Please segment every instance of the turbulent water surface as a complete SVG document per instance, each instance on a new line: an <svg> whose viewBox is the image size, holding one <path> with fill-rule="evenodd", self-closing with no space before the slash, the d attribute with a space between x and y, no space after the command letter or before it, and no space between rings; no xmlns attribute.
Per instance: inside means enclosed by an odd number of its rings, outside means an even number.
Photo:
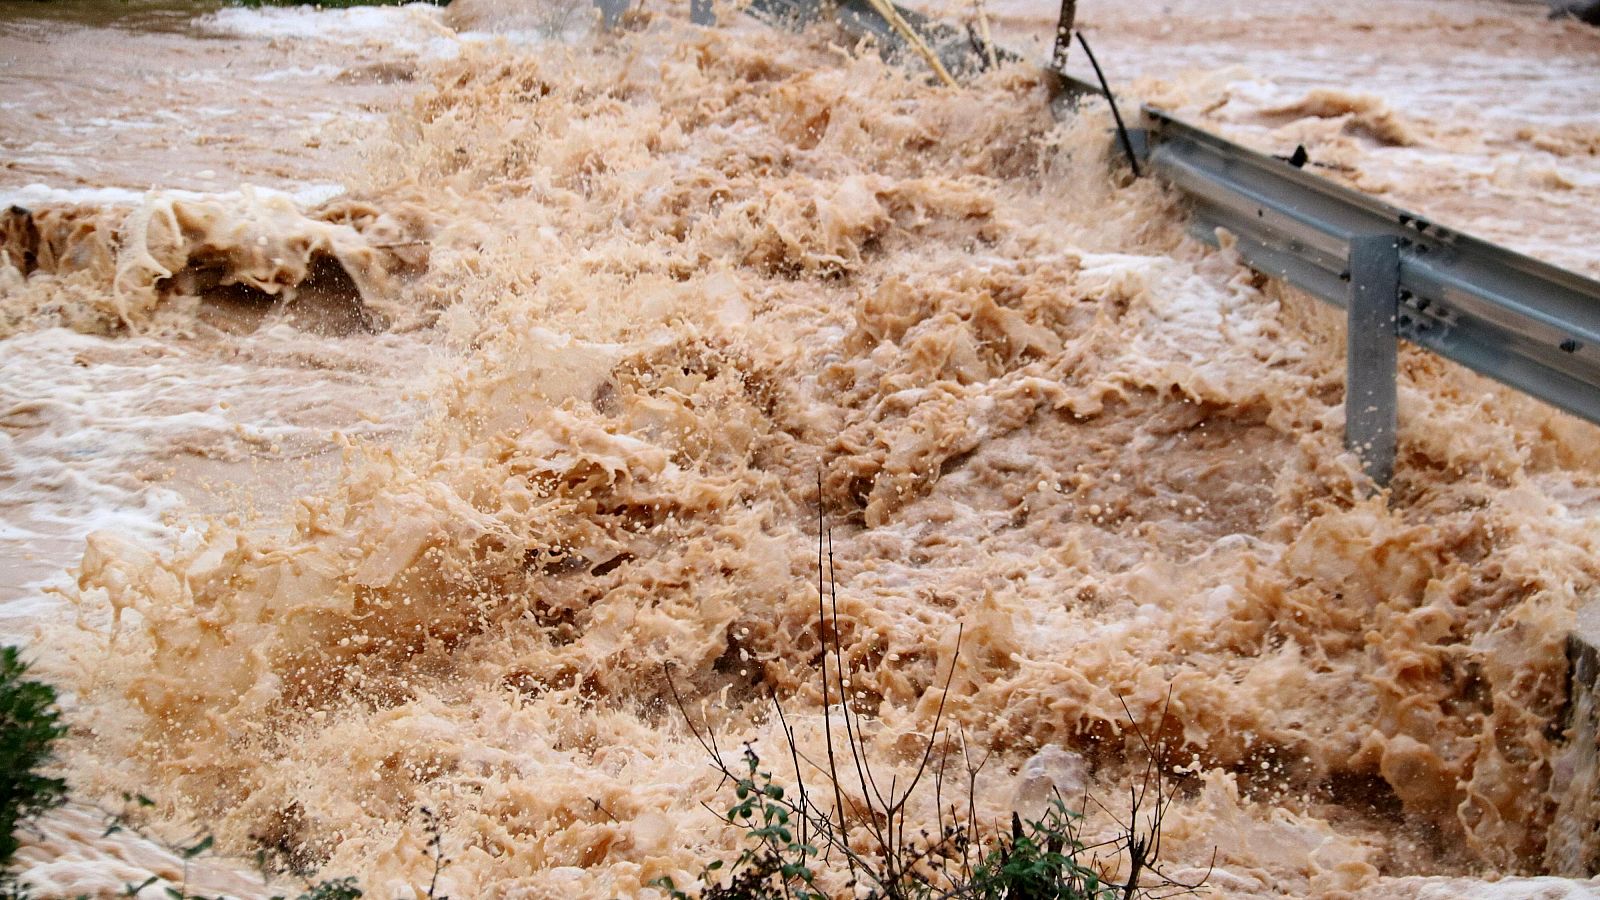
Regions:
<svg viewBox="0 0 1600 900"><path fill-rule="evenodd" d="M1565 632L1599 578L1600 452L1595 430L1412 349L1402 351L1400 474L1380 495L1341 448L1343 348L1335 315L1188 239L1172 197L1119 171L1100 105L1055 121L1040 77L1021 64L942 89L823 30L796 38L745 22L703 31L648 5L620 34L594 34L581 6L458 1L454 6L335 10L138 6L130 16L3 5L0 263L0 613L68 698L74 807L49 819L22 854L41 896L108 895L152 872L176 884L184 866L156 843L100 834L122 791L142 791L141 829L172 840L208 829L225 855L263 853L276 885L221 857L194 868L190 887L264 898L306 873L358 876L371 897L425 896L436 869L425 817L436 814L446 859L437 892L455 897L644 897L740 846L712 812L732 803L672 700L671 682L726 749L746 742L792 778L774 694L809 759L825 757L817 662L837 636L878 777L913 771L935 720L987 761L975 779L979 817L998 823L1051 789L1092 794L1087 836L1112 836L1145 757L1137 730L1172 747L1165 866L1226 896L1579 896L1587 884L1533 876L1566 869L1545 835L1573 772L1560 751ZM1567 266L1600 272L1590 236L1600 193L1593 36L1532 6L1445 0L1343 5L1083 4L1082 18L1130 89L1276 152L1303 142L1326 173ZM995 32L1021 46L1050 33L1053 9L991 3ZM839 622L818 626L818 514L831 528Z"/></svg>

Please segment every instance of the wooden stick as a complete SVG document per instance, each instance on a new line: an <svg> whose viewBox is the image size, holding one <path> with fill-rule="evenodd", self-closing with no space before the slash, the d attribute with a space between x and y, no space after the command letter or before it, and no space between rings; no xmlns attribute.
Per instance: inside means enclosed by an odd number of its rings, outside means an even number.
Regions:
<svg viewBox="0 0 1600 900"><path fill-rule="evenodd" d="M937 56L925 42L900 15L889 0L869 0L874 9L899 32L904 39L914 47L946 86L953 87L957 84Z"/></svg>
<svg viewBox="0 0 1600 900"><path fill-rule="evenodd" d="M984 48L990 69L997 69L999 65L987 15L984 0L974 0L979 31L984 44Z"/></svg>

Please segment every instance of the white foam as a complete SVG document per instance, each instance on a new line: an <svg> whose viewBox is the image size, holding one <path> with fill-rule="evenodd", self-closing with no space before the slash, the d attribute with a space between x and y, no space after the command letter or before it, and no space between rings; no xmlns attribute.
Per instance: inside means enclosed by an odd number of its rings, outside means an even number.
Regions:
<svg viewBox="0 0 1600 900"><path fill-rule="evenodd" d="M517 48L528 48L548 44L555 40L572 42L580 38L586 30L580 25L569 28L558 38L536 29L516 28L462 31L457 35L461 42L480 45L500 43Z"/></svg>
<svg viewBox="0 0 1600 900"><path fill-rule="evenodd" d="M0 357L0 459L0 619L0 626L19 634L60 607L61 576L79 561L88 534L106 531L147 547L168 546L181 537L166 518L186 501L171 479L174 466L204 466L253 458L259 447L327 447L331 426L350 434L365 434L381 426L327 419L320 410L327 405L302 399L348 389L341 374L291 368L267 380L253 354L294 353L305 345L301 334L284 327L234 341L241 358L220 358L144 336L99 337L56 328L12 336Z"/></svg>
<svg viewBox="0 0 1600 900"><path fill-rule="evenodd" d="M58 188L35 183L18 188L0 188L0 206L20 206L26 208L48 205L136 206L149 198L166 197L187 200L237 201L245 191L203 192L174 189L144 191L119 187L77 188ZM258 196L285 196L300 207L314 207L344 193L344 186L333 183L318 183L304 186L293 191L285 191L262 187L249 187Z"/></svg>
<svg viewBox="0 0 1600 900"><path fill-rule="evenodd" d="M229 7L199 19L201 29L236 37L325 42L356 47L375 46L438 60L457 58L462 44L502 44L524 48L547 44L553 37L535 28L515 27L453 32L443 24L441 7L418 3L397 7L358 7L330 10L310 6L249 8ZM266 82L299 77L330 77L342 69L321 64L310 69L292 68L257 76L253 80ZM588 20L579 16L561 37L569 41L586 32Z"/></svg>
<svg viewBox="0 0 1600 900"><path fill-rule="evenodd" d="M235 37L275 40L313 41L353 46L372 46L415 53L430 58L452 58L460 51L455 35L441 23L442 8L428 4L416 3L403 6L361 6L342 9L322 9L311 6L246 8L229 7L204 16L196 22L202 30Z"/></svg>
<svg viewBox="0 0 1600 900"><path fill-rule="evenodd" d="M296 66L285 69L268 71L251 77L251 81L267 83L287 80L306 79L328 80L334 78L345 70L340 66L327 64L321 64L308 68Z"/></svg>
<svg viewBox="0 0 1600 900"><path fill-rule="evenodd" d="M144 194L123 188L76 188L72 189L52 188L42 184L32 184L19 188L0 189L0 205L29 207L51 204L128 205L137 204Z"/></svg>

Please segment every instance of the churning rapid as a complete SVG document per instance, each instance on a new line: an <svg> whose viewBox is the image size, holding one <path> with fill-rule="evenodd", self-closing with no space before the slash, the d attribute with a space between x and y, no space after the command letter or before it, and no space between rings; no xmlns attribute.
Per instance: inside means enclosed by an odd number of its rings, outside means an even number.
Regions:
<svg viewBox="0 0 1600 900"><path fill-rule="evenodd" d="M747 741L786 778L784 734L768 697L781 698L803 752L822 755L817 548L819 513L831 526L841 642L877 772L913 770L936 713L989 759L976 779L979 813L996 823L1047 785L1102 798L1087 819L1090 836L1110 834L1143 758L1129 716L1176 748L1164 857L1177 878L1209 877L1217 896L1427 896L1439 876L1546 872L1546 832L1569 773L1560 766L1565 636L1581 598L1600 581L1600 456L1594 430L1408 347L1401 352L1401 455L1392 492L1380 496L1341 446L1343 348L1335 315L1185 237L1181 211L1156 182L1130 180L1110 153L1107 111L1094 103L1057 122L1039 76L1020 64L944 89L818 32L799 37L750 25L693 30L665 6L566 45L519 30L407 56L409 86L365 140L341 196L316 205L277 192L149 193L132 206L37 203L7 213L0 266L0 329L15 367L0 389L0 477L11 552L81 551L60 612L32 596L40 667L71 691L67 773L82 798L148 794L150 829L201 823L228 854L263 853L276 869L357 876L372 897L423 896L435 869L423 808L442 823L441 896L647 897L661 875L689 883L705 861L737 854L738 835L708 810L732 805L673 701L667 676L727 749ZM131 875L81 811L56 821L24 854L44 891L116 890ZM460 0L441 21L463 32L516 17ZM148 525L96 529L116 504L146 504ZM74 428L101 435L80 458Z"/></svg>

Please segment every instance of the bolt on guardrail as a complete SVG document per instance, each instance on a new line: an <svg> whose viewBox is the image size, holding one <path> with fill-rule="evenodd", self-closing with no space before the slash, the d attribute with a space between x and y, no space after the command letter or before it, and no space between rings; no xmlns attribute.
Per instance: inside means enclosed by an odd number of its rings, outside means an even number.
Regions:
<svg viewBox="0 0 1600 900"><path fill-rule="evenodd" d="M1397 341L1404 339L1593 423L1600 424L1600 282L1449 229L1302 170L1303 153L1286 160L1257 153L1146 104L1140 129L1117 129L1131 168L1138 175L1140 161L1188 198L1194 236L1218 246L1220 230L1232 234L1239 257L1252 268L1347 309L1346 447L1359 456L1364 470L1378 485L1388 485L1397 459ZM890 22L870 0L753 0L744 10L773 24L805 25L831 12L838 25L859 36L876 38L885 48L904 48L907 29L951 72L981 71L997 61L1016 62L1022 57L988 45L985 40L896 6L899 23ZM1109 90L1074 78L1061 70L1072 31L1075 0L1064 0L1049 72L1055 97L1111 96ZM713 0L691 0L691 19L699 25L715 24ZM608 24L618 21L631 0L595 0Z"/></svg>

